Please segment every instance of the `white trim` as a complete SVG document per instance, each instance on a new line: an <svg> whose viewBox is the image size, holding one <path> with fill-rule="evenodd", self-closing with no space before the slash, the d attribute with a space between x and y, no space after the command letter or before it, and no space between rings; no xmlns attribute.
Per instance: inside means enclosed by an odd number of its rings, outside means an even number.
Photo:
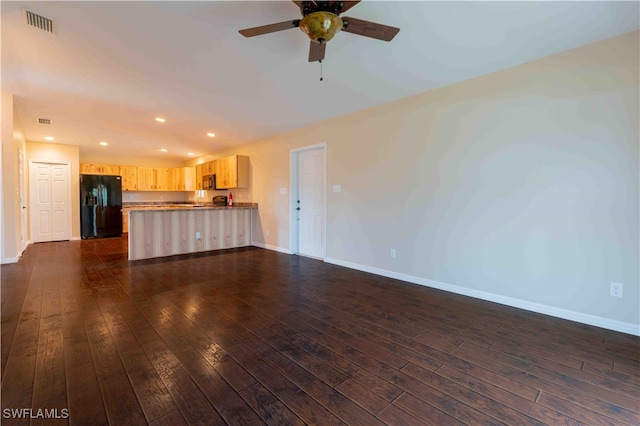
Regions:
<svg viewBox="0 0 640 426"><path fill-rule="evenodd" d="M301 152L318 149L323 149L324 165L324 223L323 225L324 251L321 261L327 257L327 230L328 208L328 153L327 142L320 143L306 146L290 150L290 193L289 240L290 254L294 254L298 252L298 225L296 219L296 198L298 191L297 155Z"/></svg>
<svg viewBox="0 0 640 426"><path fill-rule="evenodd" d="M324 262L386 277L408 282L492 302L551 316L620 332L633 335L640 336L640 325L613 320L601 317L555 307L477 290L431 280L423 278L341 260L332 258L325 258Z"/></svg>
<svg viewBox="0 0 640 426"><path fill-rule="evenodd" d="M276 246L264 244L259 242L253 241L252 244L254 246L265 249L275 251L286 254L292 254L292 252L288 249Z"/></svg>
<svg viewBox="0 0 640 426"><path fill-rule="evenodd" d="M3 258L0 264L10 264L17 263L19 259L19 257L13 257L11 258Z"/></svg>

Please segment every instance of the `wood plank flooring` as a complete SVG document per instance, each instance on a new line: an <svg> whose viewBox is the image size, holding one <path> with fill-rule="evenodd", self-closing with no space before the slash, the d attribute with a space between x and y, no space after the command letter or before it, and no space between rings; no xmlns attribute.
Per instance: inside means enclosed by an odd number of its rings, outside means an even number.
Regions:
<svg viewBox="0 0 640 426"><path fill-rule="evenodd" d="M302 258L256 248L250 248L133 262L127 261L126 238L31 244L18 264L1 266L1 310L2 424L138 425L222 424L239 425L368 425L547 424L640 425L640 338L443 292ZM64 419L17 419L18 409L31 409L30 417L37 417L39 408Z"/></svg>

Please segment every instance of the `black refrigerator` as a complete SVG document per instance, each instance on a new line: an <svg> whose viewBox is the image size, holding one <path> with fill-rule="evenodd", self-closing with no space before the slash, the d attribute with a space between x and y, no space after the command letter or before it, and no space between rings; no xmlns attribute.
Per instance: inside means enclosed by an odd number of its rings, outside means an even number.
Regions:
<svg viewBox="0 0 640 426"><path fill-rule="evenodd" d="M122 233L122 193L121 176L90 175L84 174L80 176L81 239L120 236Z"/></svg>

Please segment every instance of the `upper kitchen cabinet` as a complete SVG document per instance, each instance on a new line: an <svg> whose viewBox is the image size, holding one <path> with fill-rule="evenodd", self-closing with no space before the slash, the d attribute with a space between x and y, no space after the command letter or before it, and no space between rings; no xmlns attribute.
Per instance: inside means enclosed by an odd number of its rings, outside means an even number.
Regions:
<svg viewBox="0 0 640 426"><path fill-rule="evenodd" d="M183 167L178 169L179 171L178 175L179 177L178 190L183 191L191 191L196 190L195 170L194 167ZM202 185L202 179L200 179L200 185Z"/></svg>
<svg viewBox="0 0 640 426"><path fill-rule="evenodd" d="M249 156L235 155L232 156L216 160L216 189L248 188L249 184Z"/></svg>
<svg viewBox="0 0 640 426"><path fill-rule="evenodd" d="M203 164L199 164L195 166L195 176L196 188L197 190L201 190L203 189L202 184L203 186Z"/></svg>
<svg viewBox="0 0 640 426"><path fill-rule="evenodd" d="M181 168L169 168L166 172L167 178L166 189L170 191L176 191L180 190L180 180Z"/></svg>
<svg viewBox="0 0 640 426"><path fill-rule="evenodd" d="M81 163L80 167L81 171L81 174L88 174L111 175L116 175L114 176L120 175L120 166L116 165L95 164L87 163Z"/></svg>
<svg viewBox="0 0 640 426"><path fill-rule="evenodd" d="M211 175L216 174L216 160L214 160L202 164L202 168L203 176Z"/></svg>
<svg viewBox="0 0 640 426"><path fill-rule="evenodd" d="M155 181L154 176L154 169L151 167L137 167L137 185L139 191L143 191L154 190Z"/></svg>
<svg viewBox="0 0 640 426"><path fill-rule="evenodd" d="M138 191L138 178L137 167L133 166L120 166L120 175L122 178L122 191Z"/></svg>
<svg viewBox="0 0 640 426"><path fill-rule="evenodd" d="M154 188L156 190L166 191L170 190L169 187L169 170L171 169L165 168L153 168L154 182L155 183Z"/></svg>

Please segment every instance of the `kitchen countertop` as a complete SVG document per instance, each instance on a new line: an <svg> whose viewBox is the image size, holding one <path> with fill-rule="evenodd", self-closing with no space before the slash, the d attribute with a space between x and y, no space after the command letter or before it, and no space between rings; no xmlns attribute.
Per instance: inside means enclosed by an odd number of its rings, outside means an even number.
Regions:
<svg viewBox="0 0 640 426"><path fill-rule="evenodd" d="M236 210L241 209L257 209L257 203L236 203L232 206L213 206L212 203L194 204L182 203L184 204L160 203L148 203L146 204L139 204L123 205L122 210L126 212L144 211L189 210L227 210L232 209Z"/></svg>

